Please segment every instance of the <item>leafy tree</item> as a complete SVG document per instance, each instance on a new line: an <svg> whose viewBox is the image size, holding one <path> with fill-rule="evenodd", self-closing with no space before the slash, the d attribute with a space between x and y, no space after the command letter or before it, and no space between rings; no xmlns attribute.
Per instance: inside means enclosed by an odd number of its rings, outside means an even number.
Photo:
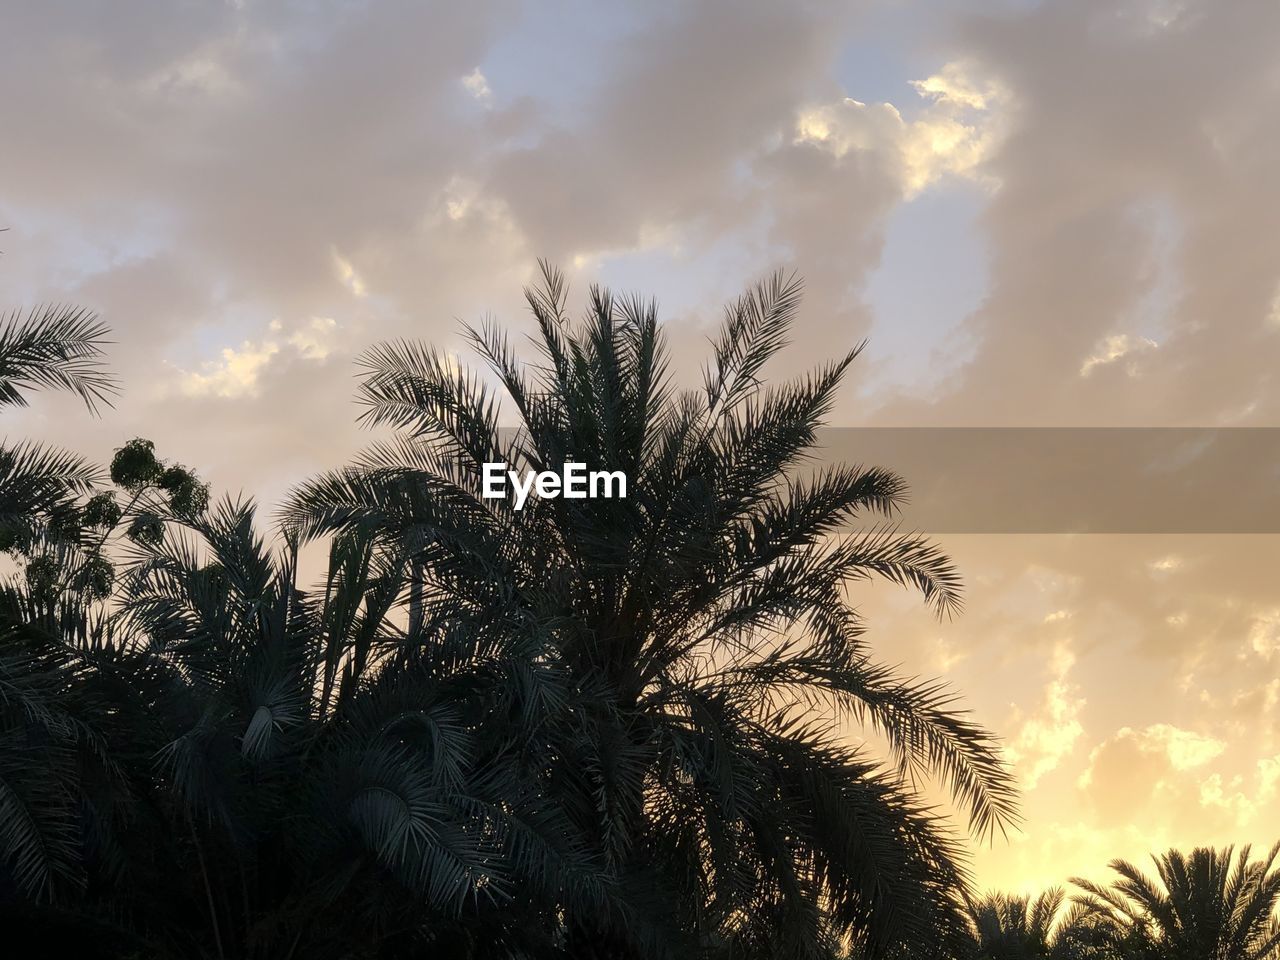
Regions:
<svg viewBox="0 0 1280 960"><path fill-rule="evenodd" d="M525 679L491 709L524 732L508 759L537 781L596 850L639 914L664 913L686 939L667 942L679 956L831 956L850 947L877 956L896 943L922 951L961 936L965 877L959 849L912 787L918 774L937 776L968 811L980 837L1002 829L1014 816L1014 787L992 737L963 714L946 686L903 678L875 660L845 588L875 576L915 588L944 616L959 607L959 581L936 546L891 524L905 485L887 470L834 466L805 477L801 472L856 349L797 382L766 388L761 371L784 343L801 295L798 282L777 275L729 306L700 391L674 390L654 304L593 288L582 325L567 320L564 278L544 265L542 283L526 295L538 327L536 362L526 363L495 326L470 330L471 341L489 366L488 379L427 346L387 343L365 356L364 420L399 431L353 465L302 486L285 512L286 528L299 539L358 533L410 558L411 582L406 657L427 666L441 657L440 635L494 622L529 655L517 668ZM482 464L502 461L514 470L558 468L569 461L627 474L626 499L530 499L522 508L482 495ZM556 912L566 952L579 956L639 956L626 924L566 906ZM868 724L888 740L890 767L846 741L846 721ZM519 426L500 428L500 388ZM851 521L870 519L858 533L841 533Z"/></svg>

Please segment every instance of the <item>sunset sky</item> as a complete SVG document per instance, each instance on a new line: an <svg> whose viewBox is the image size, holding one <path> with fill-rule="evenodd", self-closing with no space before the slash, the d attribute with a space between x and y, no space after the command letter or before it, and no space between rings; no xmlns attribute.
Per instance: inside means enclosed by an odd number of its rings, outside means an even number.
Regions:
<svg viewBox="0 0 1280 960"><path fill-rule="evenodd" d="M270 507L307 474L342 462L367 441L355 423L353 357L378 340L409 335L461 353L460 323L491 316L524 330L520 291L542 256L566 269L579 299L593 281L658 297L680 376L691 386L722 303L776 266L796 269L808 291L793 345L772 373L795 374L869 337L832 420L845 426L1280 426L1280 4L1260 0L736 2L214 2L6 2L0 22L0 306L69 301L97 310L114 331L110 357L124 393L96 422L69 398L47 396L3 420L0 435L38 437L104 460L127 439L143 435L224 491L244 490ZM1032 890L1166 847L1280 840L1280 535L941 534L967 581L966 613L941 624L905 591L865 590L871 640L884 659L952 680L981 720L1005 738L1024 790L1022 831L975 854L979 885Z"/></svg>

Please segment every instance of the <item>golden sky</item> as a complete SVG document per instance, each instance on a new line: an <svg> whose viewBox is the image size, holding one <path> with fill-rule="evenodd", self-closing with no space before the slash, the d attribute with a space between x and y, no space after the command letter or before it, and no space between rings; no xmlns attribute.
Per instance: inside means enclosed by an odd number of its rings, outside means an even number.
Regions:
<svg viewBox="0 0 1280 960"><path fill-rule="evenodd" d="M808 294L792 347L773 372L794 374L867 337L871 340L833 418L836 425L967 427L1280 426L1280 5L1262 0L866 0L862 2L392 2L381 0L75 3L9 4L0 33L0 227L0 304L73 301L97 310L113 329L124 397L97 422L60 397L5 419L6 434L46 438L99 458L139 434L225 490L243 489L271 505L296 481L357 451L352 356L379 339L412 335L460 351L459 323L489 314L521 328L520 291L541 255L566 268L579 296L593 280L659 297L682 375L691 380L721 303L776 265L804 275ZM1005 737L1024 789L1024 830L976 854L979 883L1030 890L1173 844L1271 842L1280 836L1280 593L1275 586L1280 536L1177 533L941 533L968 581L966 613L939 624L906 592L870 589L863 607L882 658L953 680L980 719Z"/></svg>

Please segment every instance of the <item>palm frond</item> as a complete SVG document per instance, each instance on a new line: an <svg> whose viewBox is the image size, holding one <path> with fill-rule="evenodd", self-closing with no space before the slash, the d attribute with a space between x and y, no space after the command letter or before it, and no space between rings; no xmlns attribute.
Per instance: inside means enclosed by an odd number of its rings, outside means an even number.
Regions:
<svg viewBox="0 0 1280 960"><path fill-rule="evenodd" d="M16 311L0 318L0 405L26 406L25 390L43 387L66 390L77 394L91 411L95 412L99 403L110 404L109 398L118 391L116 380L103 368L103 347L108 330L93 313L77 307L51 305L33 309L24 316Z"/></svg>

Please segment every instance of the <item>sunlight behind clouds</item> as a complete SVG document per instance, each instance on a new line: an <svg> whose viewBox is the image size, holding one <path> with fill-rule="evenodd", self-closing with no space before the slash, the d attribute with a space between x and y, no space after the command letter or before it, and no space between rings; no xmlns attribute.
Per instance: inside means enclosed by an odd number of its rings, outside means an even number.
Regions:
<svg viewBox="0 0 1280 960"><path fill-rule="evenodd" d="M914 119L905 119L898 107L889 103L870 104L848 97L837 103L811 107L799 113L795 126L796 142L817 144L841 158L851 151L881 152L889 156L908 199L949 175L992 183L979 175L979 167L992 150L1002 128L1000 109L1003 99L1000 88L992 84L981 87L970 78L967 67L952 62L939 73L911 84L927 102Z"/></svg>
<svg viewBox="0 0 1280 960"><path fill-rule="evenodd" d="M268 506L305 475L340 465L368 440L356 430L351 357L380 340L407 337L462 355L459 324L492 315L519 342L531 326L520 295L542 255L567 271L575 313L594 280L657 297L672 351L672 382L694 387L722 302L774 267L795 268L807 284L791 347L765 375L777 383L872 335L831 415L839 426L1261 426L1280 422L1279 340L1280 84L1275 55L1280 6L1199 0L867 5L691 4L605 8L578 23L532 18L508 4L417 5L368 0L321 19L289 4L121 5L100 16L66 16L61 4L17 4L0 35L0 76L24 95L0 102L12 149L0 152L3 303L82 302L112 327L111 363L126 387L118 405L93 422L44 400L9 423L101 461L142 429L226 492L243 490ZM1272 842L1280 777L1280 620L1275 597L1276 540L1205 538L940 537L968 584L966 613L945 625L886 604L869 617L868 643L924 675L941 673L1006 744L1025 786L1026 835L976 855L982 883L1019 888L1101 873L1110 856L1142 857L1166 843ZM929 292L913 318L879 287ZM885 386L881 364L906 370Z"/></svg>
<svg viewBox="0 0 1280 960"><path fill-rule="evenodd" d="M1026 790L1034 790L1043 776L1057 768L1066 757L1070 756L1084 732L1080 718L1087 703L1078 685L1068 679L1076 660L1067 642L1059 642L1055 647L1050 663L1050 678L1033 713L1025 717L1016 708L1009 724L1011 738L1006 753L1017 770Z"/></svg>
<svg viewBox="0 0 1280 960"><path fill-rule="evenodd" d="M325 361L335 347L338 324L333 318L313 317L282 337L284 326L279 319L272 320L268 327L270 336L257 342L245 340L239 348L224 348L218 360L204 362L198 371L179 371L179 385L181 392L190 397L211 397L225 399L256 397L260 392L263 378L268 375L273 364L280 362L282 345L290 347L293 354L306 361Z"/></svg>
<svg viewBox="0 0 1280 960"><path fill-rule="evenodd" d="M255 395L258 389L260 376L280 349L275 341L263 341L256 343L246 340L238 348L223 348L219 360L206 362L198 372L182 372L180 382L181 390L189 396L198 397L208 396L231 399Z"/></svg>
<svg viewBox="0 0 1280 960"><path fill-rule="evenodd" d="M1096 352L1084 360L1080 367L1079 376L1086 378L1092 375L1096 368L1107 366L1128 357L1133 358L1141 354L1158 348L1158 344L1151 339L1127 334L1108 335L1098 346ZM1124 367L1126 373L1130 376L1136 376L1139 368L1132 358Z"/></svg>

